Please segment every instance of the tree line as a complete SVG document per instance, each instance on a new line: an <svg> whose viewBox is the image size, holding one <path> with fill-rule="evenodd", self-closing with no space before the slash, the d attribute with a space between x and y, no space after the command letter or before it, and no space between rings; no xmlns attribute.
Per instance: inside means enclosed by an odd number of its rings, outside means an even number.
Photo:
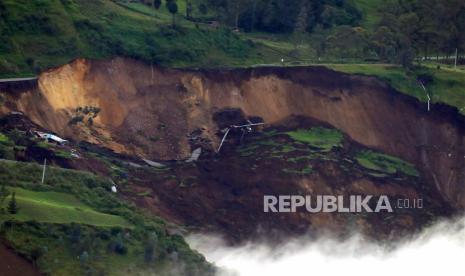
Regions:
<svg viewBox="0 0 465 276"><path fill-rule="evenodd" d="M225 26L245 32L263 32L275 34L289 34L295 44L309 43L316 57L354 58L375 59L383 62L398 63L407 67L411 65L413 60L420 57L426 59L436 56L451 58L456 54L465 53L465 0L389 0L380 2L376 14L371 15L377 17L377 23L369 28L361 26L363 18L367 16L355 5L355 1L337 0L186 0L185 17L189 20L214 20ZM175 15L179 11L175 0L165 0L165 5L173 16L173 26L175 23ZM162 5L162 0L139 0L157 9Z"/></svg>
<svg viewBox="0 0 465 276"><path fill-rule="evenodd" d="M371 29L360 27L363 16L367 16L354 5L354 1L334 0L207 0L201 3L207 6L202 9L209 9L214 11L218 20L224 24L247 32L254 31L260 31L274 33L289 33L303 41L302 36L312 36L312 47L315 51L316 56L324 55L354 58L374 58L384 62L398 63L408 67L416 56L426 59L442 56L447 59L465 52L465 0L390 0L381 2L375 15L378 19Z"/></svg>
<svg viewBox="0 0 465 276"><path fill-rule="evenodd" d="M428 59L433 56L450 58L465 51L465 0L390 0L381 2L375 16L380 17L372 29L362 28L360 24L364 14L354 5L354 1L332 0L207 0L208 6L216 12L219 20L223 23L245 31L261 31L275 33L290 33L299 40L303 41L302 36L313 36L312 46L318 56L327 55L335 57L364 58L375 58L381 61L399 63L408 67L416 56Z"/></svg>
<svg viewBox="0 0 465 276"><path fill-rule="evenodd" d="M392 0L383 6L383 10L382 17L375 31L371 36L374 47L380 58L384 60L397 61L408 67L414 56L422 57L427 60L433 56L444 56L447 58L465 52L465 1L461 0Z"/></svg>
<svg viewBox="0 0 465 276"><path fill-rule="evenodd" d="M215 11L219 20L225 24L239 28L245 31L263 31L275 33L286 33L293 32L297 25L304 26L304 32L311 32L318 24L326 28L330 28L335 25L355 25L360 21L362 14L351 2L342 0L206 0L207 6Z"/></svg>

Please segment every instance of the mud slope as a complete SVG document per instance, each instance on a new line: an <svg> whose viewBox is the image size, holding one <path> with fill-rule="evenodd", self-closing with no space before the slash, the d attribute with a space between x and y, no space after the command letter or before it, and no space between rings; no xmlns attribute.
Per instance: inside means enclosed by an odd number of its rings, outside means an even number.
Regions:
<svg viewBox="0 0 465 276"><path fill-rule="evenodd" d="M16 255L5 247L4 245L0 244L0 257L2 261L0 268L0 275L10 275L33 276L37 276L41 275L36 268L33 267L31 263L28 262L24 259Z"/></svg>
<svg viewBox="0 0 465 276"><path fill-rule="evenodd" d="M129 197L131 201L171 221L190 226L201 232L213 232L223 234L232 244L250 240L265 239L274 242L291 237L309 234L315 237L329 233L340 236L356 230L365 236L379 240L387 240L405 236L421 228L437 218L451 216L450 208L433 187L424 184L423 179L414 172L405 170L409 165L379 174L361 165L358 159L360 153L369 150L327 125L302 117L291 117L280 124L269 127L260 132L249 134L239 145L240 134L227 140L222 149L221 155L213 158L205 158L195 163L181 163L162 169L130 169L131 188L123 191L124 195ZM394 213L369 213L364 214L332 213L310 213L296 209L295 213L280 213L264 212L263 195L343 195L348 198L352 195L388 195L394 199L406 198L413 199L422 198L425 208L396 208ZM326 136L312 145L300 142L288 135L295 129L324 132ZM397 200L392 200L394 207Z"/></svg>
<svg viewBox="0 0 465 276"><path fill-rule="evenodd" d="M465 189L463 182L465 163L465 133L464 122L454 109L442 106L433 106L431 112L426 112L426 107L414 99L396 92L381 82L373 78L342 74L319 67L279 68L261 68L207 71L162 69L143 64L133 60L117 58L109 61L78 60L68 65L43 73L40 77L36 88L10 92L15 89L0 88L6 103L1 108L3 113L13 110L23 111L35 122L64 136L77 140L81 139L104 145L118 152L126 152L153 159L178 159L188 157L192 147L189 137L194 132L202 137L202 147L207 148L218 144L217 128L212 119L213 113L225 107L240 107L248 116L260 116L268 123L277 122L291 115L304 115L326 122L343 131L357 142L414 163L431 186L436 187L447 200L457 207L465 208ZM98 107L97 115L88 111ZM87 121L92 116L92 123Z"/></svg>

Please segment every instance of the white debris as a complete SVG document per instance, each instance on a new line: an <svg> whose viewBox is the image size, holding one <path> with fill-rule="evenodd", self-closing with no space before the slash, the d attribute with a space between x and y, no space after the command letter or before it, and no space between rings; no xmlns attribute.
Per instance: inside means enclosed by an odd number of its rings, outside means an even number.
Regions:
<svg viewBox="0 0 465 276"><path fill-rule="evenodd" d="M114 184L111 188L111 190L113 193L117 193L117 188Z"/></svg>
<svg viewBox="0 0 465 276"><path fill-rule="evenodd" d="M137 168L141 168L142 166L136 163L132 162L128 162L127 164L133 167Z"/></svg>
<svg viewBox="0 0 465 276"><path fill-rule="evenodd" d="M145 162L150 166L158 168L162 168L166 166L162 164L157 162L146 159L141 159Z"/></svg>
<svg viewBox="0 0 465 276"><path fill-rule="evenodd" d="M71 156L75 158L80 158L80 156L76 150L75 149L71 149L70 152L71 152Z"/></svg>
<svg viewBox="0 0 465 276"><path fill-rule="evenodd" d="M430 104L431 100L430 96L425 87L421 81L419 81L420 84L426 94L427 98L427 110L430 111Z"/></svg>
<svg viewBox="0 0 465 276"><path fill-rule="evenodd" d="M185 161L187 162L194 162L198 160L201 154L202 150L201 148L196 148L198 149L195 149L192 153L190 158Z"/></svg>
<svg viewBox="0 0 465 276"><path fill-rule="evenodd" d="M36 135L40 138L47 140L50 140L55 142L59 144L64 144L68 142L68 141L59 137L55 135L50 133L46 133L38 131L35 131Z"/></svg>

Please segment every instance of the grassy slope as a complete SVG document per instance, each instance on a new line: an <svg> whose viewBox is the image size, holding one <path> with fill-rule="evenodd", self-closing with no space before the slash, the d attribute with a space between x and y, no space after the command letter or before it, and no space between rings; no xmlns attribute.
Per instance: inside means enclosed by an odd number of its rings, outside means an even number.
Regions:
<svg viewBox="0 0 465 276"><path fill-rule="evenodd" d="M335 70L348 73L375 76L387 82L392 86L399 91L417 98L423 101L427 101L427 96L417 81L417 75L426 74L433 76L433 81L425 86L430 94L433 102L445 103L458 108L463 114L465 111L465 90L462 88L465 87L465 70L450 70L445 68L438 70L432 66L423 66L416 69L412 72L408 72L400 66L377 64L333 64L325 66Z"/></svg>
<svg viewBox="0 0 465 276"><path fill-rule="evenodd" d="M173 32L169 27L173 18L164 4L156 11L145 5L138 3L123 3L107 0L53 0L47 1L31 0L3 0L6 16L3 27L0 16L0 27L4 33L2 40L6 46L0 48L0 77L7 77L32 75L41 70L63 64L77 57L104 58L119 55L124 55L138 58L167 66L183 67L188 66L194 67L235 66L244 66L260 64L279 64L280 60L305 62L315 59L313 51L307 43L299 45L297 57L291 35L259 33L242 33L238 35L226 30L215 30L204 24L196 24L184 18L186 1L178 0L179 12L176 18L179 29ZM361 24L370 29L377 19L376 10L376 1L354 0L356 5L364 12L365 18ZM194 8L194 17L206 17L201 15ZM194 6L199 1L193 1Z"/></svg>
<svg viewBox="0 0 465 276"><path fill-rule="evenodd" d="M17 192L19 213L15 215L0 215L0 237L11 245L20 254L36 262L41 271L53 275L77 275L94 274L103 275L152 274L159 273L170 263L169 252L177 252L179 260L185 262L188 271L210 270L203 257L192 251L180 236L170 236L166 234L165 223L159 219L148 215L125 203L109 190L111 182L89 173L48 166L45 184L40 184L41 166L37 164L0 160L0 183L4 183ZM148 237L157 235L156 259L151 263L144 262L144 250ZM126 249L125 253L118 253L111 248L118 244L123 244ZM90 260L84 262L79 260L85 250L88 254ZM83 212L86 217L81 217Z"/></svg>
<svg viewBox="0 0 465 276"><path fill-rule="evenodd" d="M313 127L306 129L301 128L293 131L279 132L275 130L265 130L263 137L256 136L254 141L250 141L236 149L240 156L244 158L257 158L255 162L261 159L273 159L277 162L280 162L281 170L287 174L307 175L313 173L313 166L318 163L328 161L333 162L348 172L353 173L359 171L365 175L374 176L378 178L390 178L394 177L409 178L417 178L419 174L414 165L407 162L397 157L366 149L360 149L358 148L346 153L342 149L346 143L344 135L337 129L324 127Z"/></svg>
<svg viewBox="0 0 465 276"><path fill-rule="evenodd" d="M341 146L341 143L343 139L342 133L337 130L318 127L315 127L308 130L300 129L293 131L287 132L285 133L295 140L301 142L306 143L313 147L320 148L326 151L330 151L333 147L337 147Z"/></svg>
<svg viewBox="0 0 465 276"><path fill-rule="evenodd" d="M127 7L109 0L52 0L48 1L12 0L3 1L6 19L0 19L0 28L8 34L3 37L4 46L0 48L0 76L5 77L23 75L31 75L41 70L66 63L77 57L100 58L122 55L141 59L168 66L188 66L249 65L259 63L266 63L268 59L279 60L276 53L246 40L226 29L213 29L204 24L195 24L183 18L185 7L184 1L179 1L180 11L177 17L178 30L171 29L171 16L164 5L159 10L155 11L141 4L132 3Z"/></svg>
<svg viewBox="0 0 465 276"><path fill-rule="evenodd" d="M6 44L10 45L10 49L6 50L0 47L0 77L34 74L34 70L40 70L65 63L76 57L103 58L119 55L125 55L151 61L166 66L189 67L244 66L263 64L279 64L282 57L288 62L298 61L302 64L316 61L307 44L299 48L299 58L292 58L289 54L296 50L289 35L258 33L237 35L225 29L214 30L203 24L196 25L184 19L185 1L177 1L180 7L177 21L181 28L175 31L168 27L171 23L171 16L163 4L157 12L144 5L135 3L124 5L107 0L53 0L47 1L3 0L8 16L7 25L12 31ZM344 72L363 74L376 76L388 82L395 88L400 91L426 101L427 97L416 81L416 74L408 74L400 67L369 64L333 64L328 67ZM464 72L439 71L428 68L418 71L434 75L435 81L427 86L434 102L443 102L465 111L465 95L462 88L465 82ZM381 0L352 0L365 15L361 25L368 29L373 29L380 16L377 10ZM29 18L38 16L36 27L29 24Z"/></svg>
<svg viewBox="0 0 465 276"><path fill-rule="evenodd" d="M370 151L362 151L357 154L356 159L359 164L365 168L376 171L381 173L392 174L399 172L404 173L404 174L416 177L420 175L413 165L400 159L396 157Z"/></svg>
<svg viewBox="0 0 465 276"><path fill-rule="evenodd" d="M54 223L77 223L109 227L113 226L128 227L132 226L125 219L119 216L105 214L94 210L80 201L74 196L69 194L51 191L43 192L39 192L18 188L10 188L9 190L16 193L16 197L19 208L19 212L13 218L21 221L29 221L33 220L41 222Z"/></svg>

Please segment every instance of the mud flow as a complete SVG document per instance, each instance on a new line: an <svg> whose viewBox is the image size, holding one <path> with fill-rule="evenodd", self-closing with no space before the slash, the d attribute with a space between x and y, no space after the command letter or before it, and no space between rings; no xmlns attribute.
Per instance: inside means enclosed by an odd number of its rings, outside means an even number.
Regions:
<svg viewBox="0 0 465 276"><path fill-rule="evenodd" d="M117 184L124 198L171 222L182 225L193 231L211 231L225 234L230 242L235 243L258 237L277 240L284 236L310 234L317 236L322 232L330 231L340 236L353 230L360 231L370 237L393 239L407 235L441 217L449 217L463 210L465 203L465 192L462 180L465 172L464 119L454 108L435 104L428 113L424 103L399 93L377 79L334 72L323 67L267 68L220 70L181 70L157 68L129 59L117 58L109 61L92 61L80 59L42 74L34 85L0 87L5 103L0 109L5 118L2 128L19 129L25 133L43 130L65 138L71 143L45 149L32 142L16 153L19 158L39 162L46 156L52 164L92 172L109 178ZM387 195L394 199L421 199L427 208L397 210L394 214L382 213L263 213L263 195Z"/></svg>

